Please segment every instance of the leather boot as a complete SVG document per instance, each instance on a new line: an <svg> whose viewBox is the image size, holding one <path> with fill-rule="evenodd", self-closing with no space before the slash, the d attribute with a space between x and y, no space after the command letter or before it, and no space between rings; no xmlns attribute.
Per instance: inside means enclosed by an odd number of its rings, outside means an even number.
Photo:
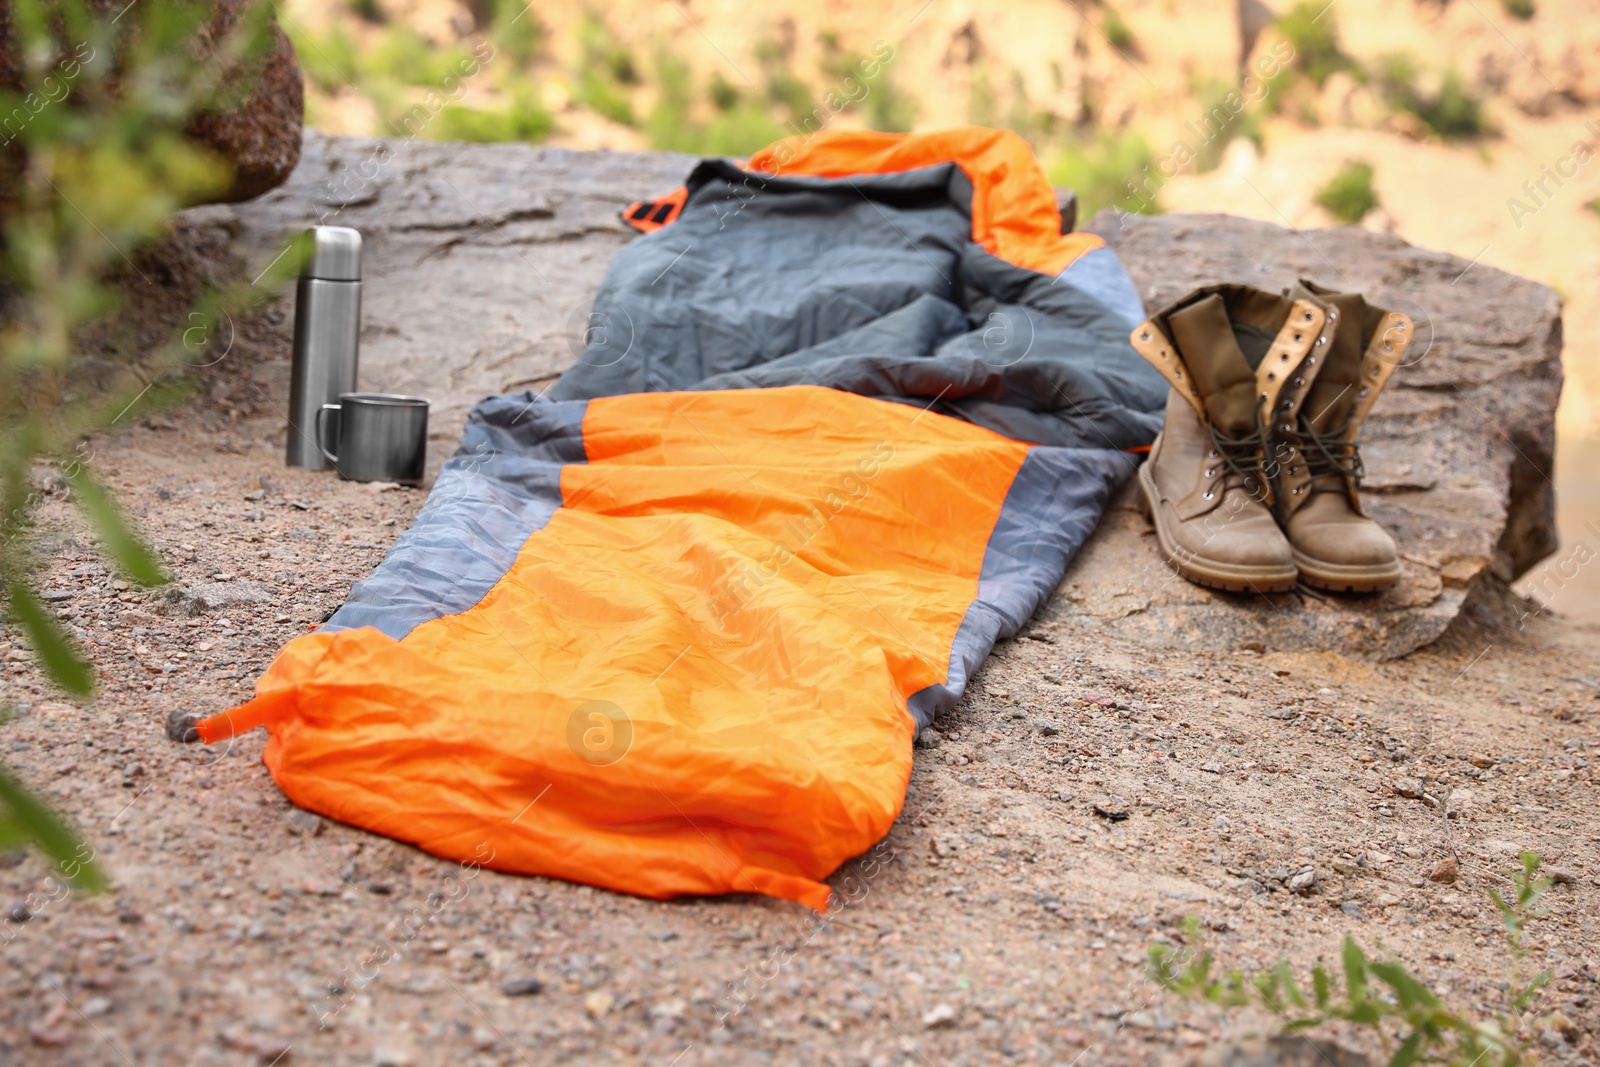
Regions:
<svg viewBox="0 0 1600 1067"><path fill-rule="evenodd" d="M1293 553L1271 510L1272 486L1267 470L1269 425L1293 420L1316 372L1317 354L1328 344L1326 309L1318 300L1270 294L1245 285L1223 285L1199 289L1134 330L1130 342L1171 384L1164 428L1138 473L1143 502L1152 519L1162 553L1182 576L1198 584L1230 591L1280 592L1295 587L1298 573Z"/></svg>
<svg viewBox="0 0 1600 1067"><path fill-rule="evenodd" d="M1323 304L1336 327L1306 401L1294 416L1276 419L1271 430L1278 462L1272 468L1276 512L1290 543L1302 581L1317 588L1338 592L1377 592L1394 586L1402 573L1397 548L1390 535L1362 511L1358 490L1363 471L1357 439L1362 423L1414 337L1412 323L1405 315L1368 304L1361 295L1336 292L1303 280L1290 296Z"/></svg>

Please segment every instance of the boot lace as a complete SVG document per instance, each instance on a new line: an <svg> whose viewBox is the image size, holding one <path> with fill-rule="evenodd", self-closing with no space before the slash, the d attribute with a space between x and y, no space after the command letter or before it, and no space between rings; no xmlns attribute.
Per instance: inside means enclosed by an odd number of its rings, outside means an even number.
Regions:
<svg viewBox="0 0 1600 1067"><path fill-rule="evenodd" d="M1267 473L1265 466L1268 430L1261 418L1259 402L1255 432L1236 437L1222 433L1208 421L1203 424L1211 439L1213 450L1230 473L1223 478L1222 485L1241 484L1254 499L1266 500Z"/></svg>
<svg viewBox="0 0 1600 1067"><path fill-rule="evenodd" d="M1346 439L1350 421L1327 433L1319 433L1303 413L1298 420L1298 431L1287 434L1312 479L1317 480L1327 475L1339 475L1359 485L1364 476L1364 467L1358 444L1352 439Z"/></svg>

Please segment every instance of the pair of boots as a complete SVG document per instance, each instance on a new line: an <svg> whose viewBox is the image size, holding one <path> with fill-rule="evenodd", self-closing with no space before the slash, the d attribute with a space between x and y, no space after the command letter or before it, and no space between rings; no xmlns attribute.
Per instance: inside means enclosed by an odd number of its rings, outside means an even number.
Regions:
<svg viewBox="0 0 1600 1067"><path fill-rule="evenodd" d="M1362 472L1357 439L1360 427L1413 337L1408 317L1369 304L1358 294L1340 293L1303 281L1278 296L1244 285L1222 285L1199 289L1132 331L1131 343L1171 384L1163 430L1138 473L1142 499L1153 520L1162 552L1185 578L1202 585L1232 591L1281 592L1299 583L1334 592L1377 592L1394 586L1401 572L1397 548L1391 536L1363 513L1357 491Z"/></svg>

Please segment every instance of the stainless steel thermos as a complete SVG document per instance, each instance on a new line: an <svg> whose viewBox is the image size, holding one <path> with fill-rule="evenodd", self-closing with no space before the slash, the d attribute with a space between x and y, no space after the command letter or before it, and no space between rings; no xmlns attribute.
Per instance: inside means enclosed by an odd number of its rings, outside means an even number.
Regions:
<svg viewBox="0 0 1600 1067"><path fill-rule="evenodd" d="M341 395L355 391L360 323L362 238L358 231L349 227L321 226L311 229L312 249L297 285L286 464L317 470L328 469L331 465L318 438L318 414L325 404L336 403Z"/></svg>

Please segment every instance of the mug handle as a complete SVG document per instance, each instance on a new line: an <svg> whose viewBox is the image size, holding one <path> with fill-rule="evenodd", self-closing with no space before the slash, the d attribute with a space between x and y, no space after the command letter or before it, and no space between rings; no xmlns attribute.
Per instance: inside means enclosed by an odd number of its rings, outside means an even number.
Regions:
<svg viewBox="0 0 1600 1067"><path fill-rule="evenodd" d="M314 429L315 442L320 452L332 463L338 464L338 456L325 447L324 418L331 412L337 415L342 412L341 405L324 403L318 411L315 418Z"/></svg>

